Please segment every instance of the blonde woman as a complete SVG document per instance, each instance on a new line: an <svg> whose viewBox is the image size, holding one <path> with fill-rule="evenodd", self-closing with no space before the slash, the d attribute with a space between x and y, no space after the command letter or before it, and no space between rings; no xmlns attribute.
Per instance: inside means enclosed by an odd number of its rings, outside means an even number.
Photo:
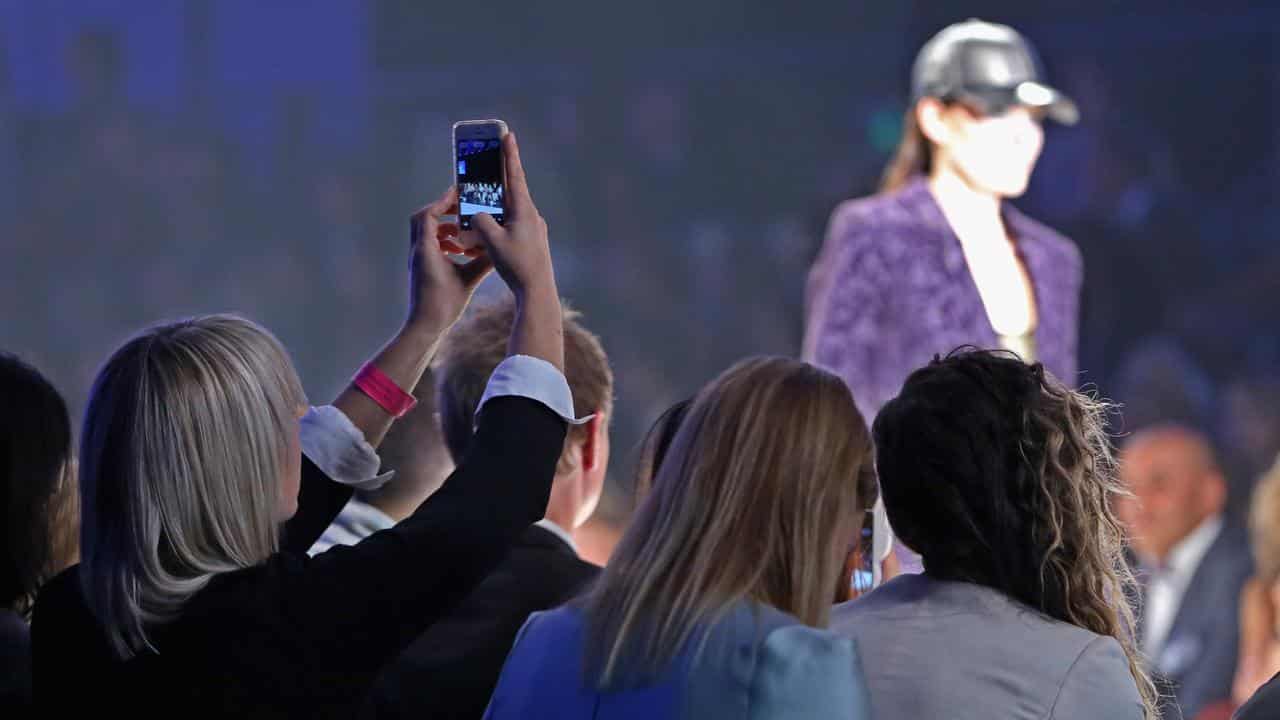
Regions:
<svg viewBox="0 0 1280 720"><path fill-rule="evenodd" d="M507 136L509 213L505 229L485 215L475 219L486 253L458 268L435 245L447 232L441 218L458 201L454 189L413 218L410 307L405 326L323 415L357 439L344 451L341 442L315 442L298 428L306 401L284 348L264 329L238 317L214 316L157 326L128 341L103 365L92 390L81 436L82 564L56 578L37 599L32 626L36 706L50 716L70 716L88 704L100 712L147 716L350 717L379 669L491 571L515 537L543 514L572 403L562 372L561 311L550 261L545 224L529 197L514 138ZM519 307L506 361L492 374L481 408L472 450L443 487L406 520L357 544L309 557L305 553L352 494L330 478L368 479L378 469L375 448L393 421L413 404L404 389L415 387L443 333L456 321L482 276L494 265L515 293ZM323 422L308 412L303 427Z"/></svg>
<svg viewBox="0 0 1280 720"><path fill-rule="evenodd" d="M1280 670L1280 615L1277 611L1280 602L1280 459L1261 479L1254 492L1250 509L1250 530L1257 573L1246 584L1242 594L1240 608L1240 656L1233 688L1233 701L1241 705Z"/></svg>
<svg viewBox="0 0 1280 720"><path fill-rule="evenodd" d="M865 675L876 720L914 720L918 718L1037 720L1088 718L1092 720L1155 720L1155 692L1134 648L1133 619L1125 600L1136 589L1123 561L1121 525L1111 506L1119 492L1103 417L1105 406L1066 388L1037 364L1030 366L1008 352L959 351L912 373L898 395L881 410L872 427L881 490L887 513L900 540L923 557L924 573L899 576L869 594L833 610L832 628L855 640L869 661Z"/></svg>
<svg viewBox="0 0 1280 720"><path fill-rule="evenodd" d="M531 616L506 662L486 718L556 717L563 720L631 718L859 719L868 717L854 644L823 631L847 546L859 515L857 478L871 463L868 433L846 385L835 376L804 363L782 359L751 359L734 366L701 391L681 420L644 501L600 580L587 595L560 609Z"/></svg>

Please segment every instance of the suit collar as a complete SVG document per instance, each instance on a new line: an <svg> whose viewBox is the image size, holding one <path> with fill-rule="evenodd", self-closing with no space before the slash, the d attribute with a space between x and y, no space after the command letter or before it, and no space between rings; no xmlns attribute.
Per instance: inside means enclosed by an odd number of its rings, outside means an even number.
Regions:
<svg viewBox="0 0 1280 720"><path fill-rule="evenodd" d="M929 186L927 177L919 175L906 184L898 193L898 201L910 211L911 215L930 228L953 238L958 248L959 241L942 211ZM1017 209L1009 200L1003 200L1000 204L1000 213L1008 232L1021 249L1024 242L1034 242L1044 235L1043 227Z"/></svg>
<svg viewBox="0 0 1280 720"><path fill-rule="evenodd" d="M576 546L568 532L554 523L544 518L530 526L521 537L521 544L540 546L566 553L574 557L579 557Z"/></svg>
<svg viewBox="0 0 1280 720"><path fill-rule="evenodd" d="M1164 565L1173 572L1190 578L1200 566L1205 556L1220 534L1223 526L1223 518L1220 513L1203 520L1191 533L1172 548L1165 559Z"/></svg>
<svg viewBox="0 0 1280 720"><path fill-rule="evenodd" d="M898 202L919 222L935 234L939 241L938 248L943 266L955 283L973 283L960 240L948 222L930 188L926 176L920 175L908 182L897 194ZM1046 231L1043 227L1019 211L1011 202L1005 200L1000 203L1001 217L1033 283L1048 270L1041 265ZM1044 310L1037 292L1036 303L1038 312L1043 319ZM977 297L977 287L973 284L973 291Z"/></svg>
<svg viewBox="0 0 1280 720"><path fill-rule="evenodd" d="M1156 664L1167 676L1176 677L1193 665L1206 639L1199 636L1200 631L1194 626L1201 621L1206 610L1214 611L1215 593L1220 593L1225 586L1231 568L1229 555L1236 552L1236 534L1224 527L1219 527L1212 542L1204 552L1190 579L1181 598L1172 623L1156 659Z"/></svg>

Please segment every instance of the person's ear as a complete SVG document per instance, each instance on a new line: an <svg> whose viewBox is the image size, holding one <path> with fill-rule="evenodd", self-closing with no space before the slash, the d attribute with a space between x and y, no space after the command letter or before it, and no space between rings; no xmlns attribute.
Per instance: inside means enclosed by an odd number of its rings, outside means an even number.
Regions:
<svg viewBox="0 0 1280 720"><path fill-rule="evenodd" d="M602 461L603 433L607 433L608 423L607 412L598 409L592 418L588 421L584 430L584 438L581 448L581 456L582 468L584 472L591 472Z"/></svg>
<svg viewBox="0 0 1280 720"><path fill-rule="evenodd" d="M916 120L921 132L928 141L937 146L946 147L951 143L953 136L953 128L949 121L948 108L945 104L934 98L923 98L915 106Z"/></svg>

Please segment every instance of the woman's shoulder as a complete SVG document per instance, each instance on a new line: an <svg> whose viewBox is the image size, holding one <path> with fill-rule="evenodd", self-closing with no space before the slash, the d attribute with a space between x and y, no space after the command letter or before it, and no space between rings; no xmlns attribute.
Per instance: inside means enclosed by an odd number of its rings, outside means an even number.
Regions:
<svg viewBox="0 0 1280 720"><path fill-rule="evenodd" d="M916 183L899 190L845 201L833 211L828 225L827 244L835 252L842 252L848 257L856 257L856 264L863 265L872 257L881 265L888 266L919 263L922 257L938 257L937 252L946 247L948 228L923 183Z"/></svg>
<svg viewBox="0 0 1280 720"><path fill-rule="evenodd" d="M792 616L762 604L743 601L735 605L708 628L708 634L684 651L689 662L684 716L705 718L746 717L756 720L817 717L856 720L869 717L865 683L853 641L804 624ZM744 692L748 699L749 715L741 715Z"/></svg>
<svg viewBox="0 0 1280 720"><path fill-rule="evenodd" d="M1092 638L1080 651L1068 668L1060 683L1051 718L1101 717L1106 713L1109 717L1140 719L1144 714L1141 696L1129 669L1129 661L1119 642L1114 637L1092 634Z"/></svg>
<svg viewBox="0 0 1280 720"><path fill-rule="evenodd" d="M65 570L46 583L39 591L32 613L31 632L32 665L34 676L60 677L69 672L99 673L106 667L115 665L117 661L104 633L85 600L80 581L80 566L76 565Z"/></svg>
<svg viewBox="0 0 1280 720"><path fill-rule="evenodd" d="M552 609L531 613L525 623L525 632L550 633L563 633L567 632L580 633L584 625L583 611L574 604L567 604Z"/></svg>
<svg viewBox="0 0 1280 720"><path fill-rule="evenodd" d="M776 628L764 641L752 683L753 718L796 717L846 718L850 720L862 720L870 717L870 699L859 657L852 640L821 629L798 625Z"/></svg>
<svg viewBox="0 0 1280 720"><path fill-rule="evenodd" d="M925 182L918 178L900 188L847 200L837 206L832 215L833 221L838 220L842 223L855 226L867 226L914 228L927 223L930 219L929 209L933 203Z"/></svg>
<svg viewBox="0 0 1280 720"><path fill-rule="evenodd" d="M760 647L761 667L789 668L788 672L801 668L807 671L835 671L846 677L858 659L853 640L826 629L817 628L797 623L777 627L764 636Z"/></svg>
<svg viewBox="0 0 1280 720"><path fill-rule="evenodd" d="M576 651L581 649L585 630L585 622L581 609L572 605L566 605L554 609L535 612L528 617L519 631L513 644L512 657L519 653L542 655L551 648L572 648Z"/></svg>
<svg viewBox="0 0 1280 720"><path fill-rule="evenodd" d="M80 585L80 566L76 564L66 569L45 583L38 592L32 613L32 626L65 626L68 622L89 617L90 612L84 600Z"/></svg>
<svg viewBox="0 0 1280 720"><path fill-rule="evenodd" d="M809 626L787 613L761 603L739 603L711 628L708 647L736 646L737 653L741 653L743 644L751 646L757 659L756 666L757 672L789 674L793 668L807 668L811 671L836 668L846 678L857 658L853 641L826 629Z"/></svg>
<svg viewBox="0 0 1280 720"><path fill-rule="evenodd" d="M905 574L895 578L863 597L837 606L833 611L832 626L843 635L861 639L866 634L896 636L909 632L933 640L952 634L961 636L978 635L1000 644L1015 636L1035 646L1057 648L1060 655L1075 657L1095 641L1108 638L1076 625L1055 619L993 588L970 582L937 579L924 574Z"/></svg>

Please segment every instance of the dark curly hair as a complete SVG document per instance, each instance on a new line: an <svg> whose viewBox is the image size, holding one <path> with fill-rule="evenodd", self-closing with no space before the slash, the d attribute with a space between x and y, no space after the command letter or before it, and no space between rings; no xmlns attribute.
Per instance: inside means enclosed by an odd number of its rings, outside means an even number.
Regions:
<svg viewBox="0 0 1280 720"><path fill-rule="evenodd" d="M1126 600L1136 589L1123 555L1123 530L1112 508L1112 498L1124 492L1115 478L1111 443L1105 429L1108 404L1065 387L1039 364L1027 365L1011 353L962 348L911 374L897 397L884 406L872 426L881 490L892 527L903 542L921 554L927 574L938 579L964 581L989 586L1053 618L1117 639L1127 654L1131 671L1147 706L1148 717L1154 717L1155 691L1134 650L1134 618Z"/></svg>

